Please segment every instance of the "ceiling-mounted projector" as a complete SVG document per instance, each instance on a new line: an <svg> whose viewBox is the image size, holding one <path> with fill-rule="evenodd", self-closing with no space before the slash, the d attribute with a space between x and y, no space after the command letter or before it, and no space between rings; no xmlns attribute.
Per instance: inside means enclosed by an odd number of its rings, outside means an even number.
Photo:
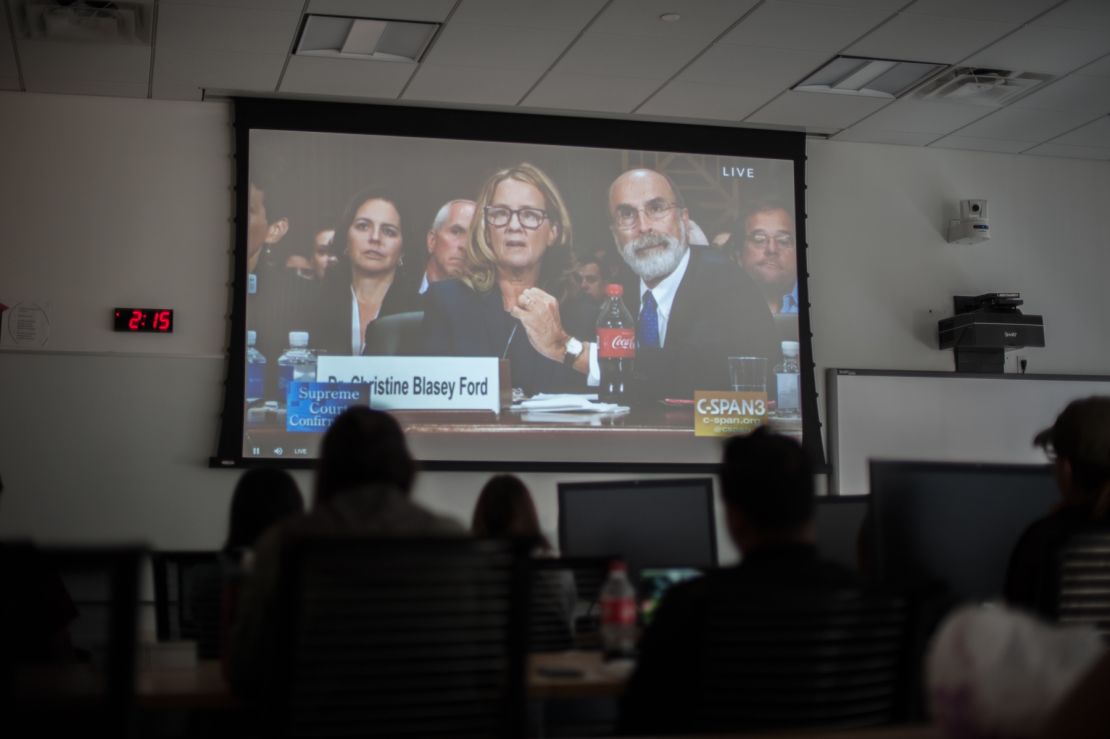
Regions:
<svg viewBox="0 0 1110 739"><path fill-rule="evenodd" d="M983 199L960 200L960 218L949 221L947 232L947 243L968 244L976 244L990 239L990 231L989 220L987 216L987 201Z"/></svg>

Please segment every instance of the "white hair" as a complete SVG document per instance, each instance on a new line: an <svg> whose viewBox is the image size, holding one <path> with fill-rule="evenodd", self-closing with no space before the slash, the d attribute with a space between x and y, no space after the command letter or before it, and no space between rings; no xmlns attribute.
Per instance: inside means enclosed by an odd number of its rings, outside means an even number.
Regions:
<svg viewBox="0 0 1110 739"><path fill-rule="evenodd" d="M454 199L443 204L437 212L432 224L431 231L438 231L446 222L449 216L452 206L458 203L464 203L473 204L474 201L467 199Z"/></svg>

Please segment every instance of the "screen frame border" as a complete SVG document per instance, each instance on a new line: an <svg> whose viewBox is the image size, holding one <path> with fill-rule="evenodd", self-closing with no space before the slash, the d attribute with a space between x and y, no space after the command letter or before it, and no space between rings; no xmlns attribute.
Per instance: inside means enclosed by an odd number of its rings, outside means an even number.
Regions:
<svg viewBox="0 0 1110 739"><path fill-rule="evenodd" d="M246 235L250 163L249 131L256 129L430 138L766 158L793 161L795 229L799 312L798 329L802 415L802 444L818 471L826 467L818 410L809 310L805 192L805 132L679 123L430 107L234 97L232 123L234 134L234 241L229 320L228 358L217 451L209 461L209 467L275 466L285 468L307 468L315 466L315 459L257 459L243 455L247 284ZM691 462L646 463L572 460L529 462L498 460L421 460L421 467L428 470L461 471L509 470L532 471L709 473L716 469L716 463Z"/></svg>

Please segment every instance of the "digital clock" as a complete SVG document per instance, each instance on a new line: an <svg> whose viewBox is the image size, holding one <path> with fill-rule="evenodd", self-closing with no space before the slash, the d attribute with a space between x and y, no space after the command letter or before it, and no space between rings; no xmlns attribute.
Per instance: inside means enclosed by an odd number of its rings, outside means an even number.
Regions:
<svg viewBox="0 0 1110 739"><path fill-rule="evenodd" d="M173 329L173 309L114 308L114 330L126 332L142 332L171 333Z"/></svg>

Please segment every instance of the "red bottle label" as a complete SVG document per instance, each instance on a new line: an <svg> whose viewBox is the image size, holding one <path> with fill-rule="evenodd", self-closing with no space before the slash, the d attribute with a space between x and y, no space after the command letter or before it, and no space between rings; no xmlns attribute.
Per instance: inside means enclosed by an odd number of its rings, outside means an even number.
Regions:
<svg viewBox="0 0 1110 739"><path fill-rule="evenodd" d="M635 330L631 328L598 328L598 355L599 359L616 358L635 358Z"/></svg>
<svg viewBox="0 0 1110 739"><path fill-rule="evenodd" d="M602 611L601 615L603 624L614 625L614 624L625 625L636 623L637 611L635 599L631 598L618 598L603 600L601 604Z"/></svg>

